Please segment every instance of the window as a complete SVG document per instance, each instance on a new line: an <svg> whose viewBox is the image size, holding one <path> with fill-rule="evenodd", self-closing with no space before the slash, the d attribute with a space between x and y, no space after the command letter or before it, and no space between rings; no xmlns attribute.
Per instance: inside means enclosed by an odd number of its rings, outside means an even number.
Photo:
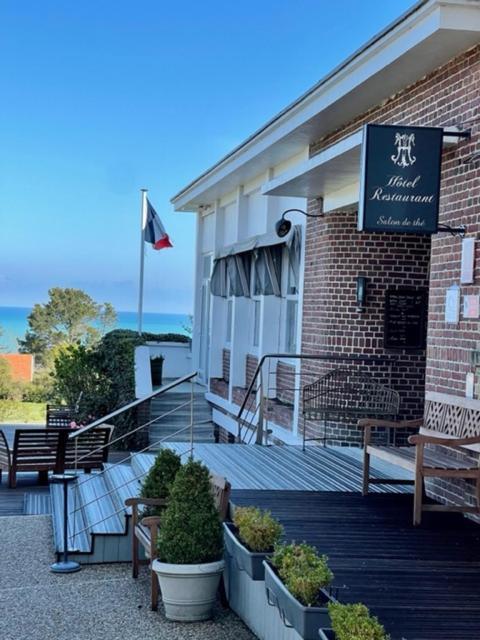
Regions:
<svg viewBox="0 0 480 640"><path fill-rule="evenodd" d="M297 284L295 274L290 259L287 259L288 264L287 281L287 292L286 290L287 295L296 295L298 292Z"/></svg>
<svg viewBox="0 0 480 640"><path fill-rule="evenodd" d="M298 302L293 299L286 299L286 320L285 343L287 353L296 353L296 345L297 323Z"/></svg>
<svg viewBox="0 0 480 640"><path fill-rule="evenodd" d="M232 338L232 331L233 309L233 299L229 298L227 301L227 309L226 332L226 343L230 343Z"/></svg>
<svg viewBox="0 0 480 640"><path fill-rule="evenodd" d="M259 347L260 329L260 318L261 304L260 300L253 300L254 308L254 312L253 341L253 347Z"/></svg>
<svg viewBox="0 0 480 640"><path fill-rule="evenodd" d="M291 247L285 247L283 258L282 281L282 306L283 328L283 342L286 353L296 353L297 349L297 332L298 302L298 267L293 255Z"/></svg>
<svg viewBox="0 0 480 640"><path fill-rule="evenodd" d="M210 255L204 255L202 259L203 266L202 271L203 279L205 280L209 280L211 275L212 256Z"/></svg>

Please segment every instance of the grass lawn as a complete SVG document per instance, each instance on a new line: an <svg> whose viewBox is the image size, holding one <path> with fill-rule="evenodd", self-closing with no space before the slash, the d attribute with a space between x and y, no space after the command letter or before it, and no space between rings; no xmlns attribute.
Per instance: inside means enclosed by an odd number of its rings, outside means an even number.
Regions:
<svg viewBox="0 0 480 640"><path fill-rule="evenodd" d="M33 423L37 422L45 424L46 410L46 403L37 402L25 402L10 400L0 400L0 422L7 423Z"/></svg>

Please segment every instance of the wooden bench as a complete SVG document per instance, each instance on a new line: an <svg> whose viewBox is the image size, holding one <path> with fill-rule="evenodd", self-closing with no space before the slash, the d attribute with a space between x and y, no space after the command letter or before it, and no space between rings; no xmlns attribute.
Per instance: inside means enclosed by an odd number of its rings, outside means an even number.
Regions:
<svg viewBox="0 0 480 640"><path fill-rule="evenodd" d="M157 557L157 550L158 530L162 519L158 516L150 516L139 519L139 506L166 507L166 499L153 499L138 497L132 497L125 501L126 506L131 507L132 511L132 576L136 579L138 575L140 561L139 544L143 547L147 558L144 562L150 564L151 582L151 609L156 612L158 605L159 586L157 577L152 568L152 563ZM212 475L211 480L212 490L217 508L222 521L227 517L231 489L231 485L225 478Z"/></svg>
<svg viewBox="0 0 480 640"><path fill-rule="evenodd" d="M68 437L74 430L57 428L23 428L15 430L13 440L9 442L6 434L0 430L0 483L3 471L8 472L8 486L15 489L17 472L39 472L39 483L46 483L48 479L48 472L62 473L66 470L77 467L87 472L93 469L102 469L104 464L108 459L108 446L112 429L108 426L103 426L82 434L76 441ZM77 455L78 465L74 463Z"/></svg>
<svg viewBox="0 0 480 640"><path fill-rule="evenodd" d="M364 429L363 495L367 495L370 484L414 484L414 508L413 519L414 525L420 525L423 511L459 511L465 513L480 513L480 462L478 455L480 451L480 401L433 392L427 392L425 405L424 418L419 420L395 422L368 418L359 420L358 425ZM476 506L460 505L424 504L425 478L435 478L448 479L469 479L475 482ZM390 429L420 428L418 433L409 437L408 441L412 446L382 446L372 443L372 430L375 426ZM370 477L370 460L372 456L376 457L414 473L414 480L396 479L379 479Z"/></svg>

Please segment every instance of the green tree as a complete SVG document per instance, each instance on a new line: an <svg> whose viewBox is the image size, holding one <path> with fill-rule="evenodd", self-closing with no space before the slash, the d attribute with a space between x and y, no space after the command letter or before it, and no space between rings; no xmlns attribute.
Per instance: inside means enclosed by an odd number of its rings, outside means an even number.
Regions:
<svg viewBox="0 0 480 640"><path fill-rule="evenodd" d="M0 399L11 399L14 384L11 375L11 371L9 363L4 359L0 357Z"/></svg>
<svg viewBox="0 0 480 640"><path fill-rule="evenodd" d="M110 303L98 304L86 293L79 289L55 287L49 290L49 301L44 304L36 304L28 317L28 329L23 340L18 340L20 353L31 353L36 356L38 364L44 364L48 352L57 345L71 345L79 343L85 345L95 344L116 322L116 312Z"/></svg>
<svg viewBox="0 0 480 640"><path fill-rule="evenodd" d="M95 351L79 343L54 348L56 355L54 362L54 367L51 376L54 380L53 387L53 392L55 399L77 409L77 418L81 421L87 421L108 413L110 401L110 386L109 382L99 369Z"/></svg>

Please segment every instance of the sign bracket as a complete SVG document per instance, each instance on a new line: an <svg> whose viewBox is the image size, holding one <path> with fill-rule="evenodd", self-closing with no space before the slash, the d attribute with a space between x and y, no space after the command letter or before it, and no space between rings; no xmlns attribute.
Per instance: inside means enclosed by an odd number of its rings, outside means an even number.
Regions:
<svg viewBox="0 0 480 640"><path fill-rule="evenodd" d="M471 130L461 131L453 131L445 130L444 128L443 133L442 132L443 137L455 137L468 139L471 138Z"/></svg>
<svg viewBox="0 0 480 640"><path fill-rule="evenodd" d="M437 233L448 233L454 237L458 236L463 238L466 234L466 225L461 225L458 227L451 227L450 225L442 224L438 224Z"/></svg>

